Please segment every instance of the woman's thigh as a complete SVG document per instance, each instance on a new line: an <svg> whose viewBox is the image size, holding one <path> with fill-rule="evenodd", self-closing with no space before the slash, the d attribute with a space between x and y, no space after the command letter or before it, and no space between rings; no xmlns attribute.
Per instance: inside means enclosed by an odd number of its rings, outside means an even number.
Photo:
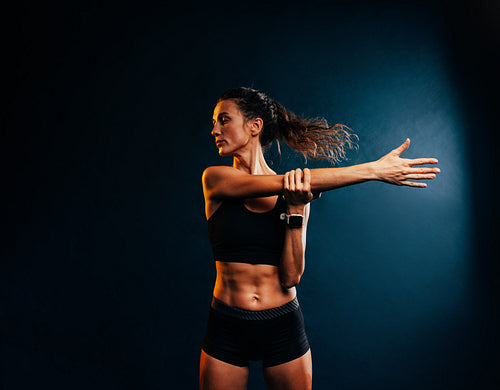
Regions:
<svg viewBox="0 0 500 390"><path fill-rule="evenodd" d="M241 367L230 364L210 356L202 350L200 360L200 390L243 390L247 387L249 372L249 367Z"/></svg>
<svg viewBox="0 0 500 390"><path fill-rule="evenodd" d="M266 384L269 390L310 390L312 387L312 362L311 351L309 350L302 356L289 362L270 367L264 367L263 371Z"/></svg>

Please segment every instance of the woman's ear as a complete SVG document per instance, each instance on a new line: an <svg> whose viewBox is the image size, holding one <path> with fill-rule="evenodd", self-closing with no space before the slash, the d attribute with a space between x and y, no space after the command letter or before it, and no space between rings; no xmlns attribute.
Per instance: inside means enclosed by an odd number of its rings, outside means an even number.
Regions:
<svg viewBox="0 0 500 390"><path fill-rule="evenodd" d="M250 119L251 130L251 134L255 136L260 134L261 130L262 132L263 124L263 120L260 118L258 117L251 120Z"/></svg>

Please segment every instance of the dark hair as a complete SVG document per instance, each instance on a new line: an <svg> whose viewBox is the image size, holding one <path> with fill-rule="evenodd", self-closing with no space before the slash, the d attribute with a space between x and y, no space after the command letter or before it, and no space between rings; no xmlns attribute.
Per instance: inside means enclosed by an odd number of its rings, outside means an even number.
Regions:
<svg viewBox="0 0 500 390"><path fill-rule="evenodd" d="M218 102L226 100L233 100L237 104L245 119L250 120L258 117L263 120L263 128L260 135L260 142L263 147L269 146L274 140L278 141L282 138L293 148L303 154L305 158L319 159L325 159L335 163L345 158L347 149L356 148L357 137L348 126L340 124L329 126L326 120L322 118L308 119L300 118L276 101L271 99L264 93L251 88L240 87L228 90L219 97Z"/></svg>

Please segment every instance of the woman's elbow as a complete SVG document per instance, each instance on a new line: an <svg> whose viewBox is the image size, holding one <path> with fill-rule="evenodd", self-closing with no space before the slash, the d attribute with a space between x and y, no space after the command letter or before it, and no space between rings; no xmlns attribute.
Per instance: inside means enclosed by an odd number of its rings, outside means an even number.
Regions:
<svg viewBox="0 0 500 390"><path fill-rule="evenodd" d="M301 277L301 274L297 274L293 275L290 275L282 278L281 284L285 289L289 289L298 285L300 281Z"/></svg>

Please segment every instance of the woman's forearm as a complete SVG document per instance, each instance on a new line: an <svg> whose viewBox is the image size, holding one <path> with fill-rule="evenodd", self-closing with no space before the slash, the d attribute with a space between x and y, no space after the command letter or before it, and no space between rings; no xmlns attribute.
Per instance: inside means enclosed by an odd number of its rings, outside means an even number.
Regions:
<svg viewBox="0 0 500 390"><path fill-rule="evenodd" d="M284 247L280 264L280 270L281 282L284 288L290 288L296 286L299 282L305 268L304 253L304 248L300 228L292 229L287 229L285 240Z"/></svg>
<svg viewBox="0 0 500 390"><path fill-rule="evenodd" d="M301 214L304 216L303 225L301 228L292 228L286 226L284 246L280 264L280 271L281 283L284 288L291 288L295 286L299 283L305 268L305 257L306 237L307 225L309 213L309 205L296 205L298 206L289 205L288 210L288 214Z"/></svg>
<svg viewBox="0 0 500 390"><path fill-rule="evenodd" d="M323 168L311 169L311 184L312 192L322 192L331 190L342 187L377 179L376 171L373 162L338 168Z"/></svg>

